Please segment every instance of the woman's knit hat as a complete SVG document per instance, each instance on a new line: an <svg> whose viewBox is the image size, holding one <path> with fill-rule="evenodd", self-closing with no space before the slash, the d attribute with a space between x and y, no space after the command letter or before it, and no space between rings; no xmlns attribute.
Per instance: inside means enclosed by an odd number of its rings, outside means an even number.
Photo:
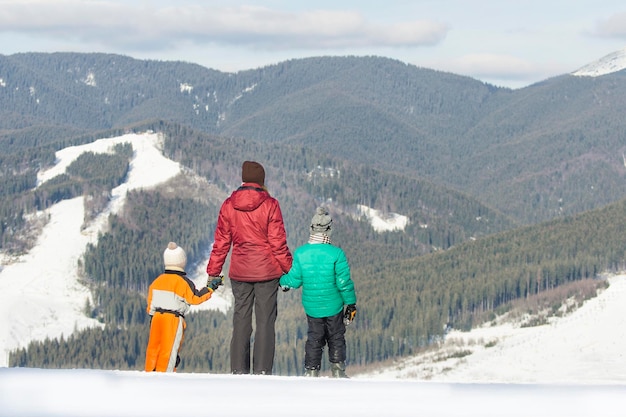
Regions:
<svg viewBox="0 0 626 417"><path fill-rule="evenodd" d="M186 264L187 259L185 251L174 242L170 242L164 252L163 257L165 268L167 270L172 270L184 272Z"/></svg>
<svg viewBox="0 0 626 417"><path fill-rule="evenodd" d="M253 161L244 161L242 167L242 182L250 182L255 183L263 187L265 178L265 172L263 166L257 162Z"/></svg>
<svg viewBox="0 0 626 417"><path fill-rule="evenodd" d="M316 212L311 221L310 229L312 234L325 234L330 236L332 229L332 219L327 209L321 206L316 209Z"/></svg>

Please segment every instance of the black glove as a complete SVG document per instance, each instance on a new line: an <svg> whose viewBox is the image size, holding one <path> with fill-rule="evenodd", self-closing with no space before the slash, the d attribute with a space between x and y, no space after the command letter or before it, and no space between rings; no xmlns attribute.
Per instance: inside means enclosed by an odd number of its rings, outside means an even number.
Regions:
<svg viewBox="0 0 626 417"><path fill-rule="evenodd" d="M280 287L282 291L282 292L286 292L290 290L290 287L284 286L280 286Z"/></svg>
<svg viewBox="0 0 626 417"><path fill-rule="evenodd" d="M344 313L344 323L346 326L350 324L354 319L357 311L356 306L355 304L351 304L346 306Z"/></svg>
<svg viewBox="0 0 626 417"><path fill-rule="evenodd" d="M214 291L220 286L223 285L223 279L224 279L223 275L218 277L209 276L208 279L207 283L207 287Z"/></svg>

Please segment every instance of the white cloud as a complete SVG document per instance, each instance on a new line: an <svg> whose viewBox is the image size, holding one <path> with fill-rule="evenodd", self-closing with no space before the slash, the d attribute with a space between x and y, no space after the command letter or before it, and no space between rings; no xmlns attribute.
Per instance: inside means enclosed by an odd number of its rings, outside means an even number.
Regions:
<svg viewBox="0 0 626 417"><path fill-rule="evenodd" d="M462 55L457 58L452 58L444 60L434 60L427 63L427 67L453 73L466 75L479 80L486 80L492 84L499 85L522 86L527 85L534 80L546 79L555 75L568 73L571 69L553 62L536 62L506 54L484 53Z"/></svg>
<svg viewBox="0 0 626 417"><path fill-rule="evenodd" d="M349 10L319 10L285 11L256 6L214 7L203 4L162 7L147 3L140 5L103 1L66 0L54 2L39 0L27 1L7 1L0 3L3 12L0 16L0 32L34 33L118 45L138 46L152 44L154 48L163 47L185 41L230 44L259 45L274 49L375 46L409 46L430 45L441 41L448 29L440 23L427 21L408 21L383 25L368 21L360 12Z"/></svg>
<svg viewBox="0 0 626 417"><path fill-rule="evenodd" d="M626 39L626 12L613 14L612 16L597 23L595 31L595 34L600 36L607 37L613 37L622 39Z"/></svg>

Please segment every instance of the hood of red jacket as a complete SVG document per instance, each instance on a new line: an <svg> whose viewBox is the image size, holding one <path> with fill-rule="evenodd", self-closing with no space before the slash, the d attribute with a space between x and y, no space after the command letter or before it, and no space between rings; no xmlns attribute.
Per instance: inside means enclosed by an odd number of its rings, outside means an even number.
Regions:
<svg viewBox="0 0 626 417"><path fill-rule="evenodd" d="M255 183L243 183L241 187L236 190L232 193L230 198L233 208L240 211L252 211L256 209L269 197L269 193Z"/></svg>

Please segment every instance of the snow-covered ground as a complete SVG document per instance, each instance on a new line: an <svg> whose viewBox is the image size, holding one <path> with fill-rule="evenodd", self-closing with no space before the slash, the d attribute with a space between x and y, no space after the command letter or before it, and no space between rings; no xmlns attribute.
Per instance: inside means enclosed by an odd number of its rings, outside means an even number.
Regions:
<svg viewBox="0 0 626 417"><path fill-rule="evenodd" d="M164 374L135 371L65 370L45 370L22 368L0 368L0 417L102 417L125 416L142 417L203 416L228 417L309 417L334 416L383 417L401 416L412 417L616 417L624 415L626 388L622 385L601 386L593 385L492 384L426 382L409 380L395 381L291 377L194 374Z"/></svg>
<svg viewBox="0 0 626 417"><path fill-rule="evenodd" d="M159 134L142 134L109 139L59 152L57 168L40 174L41 182L51 178L83 151L104 152L120 141L130 141L136 151L127 183L114 190L112 202L105 213L84 228L82 198L65 201L38 215L50 217L36 245L28 254L16 259L1 258L0 279L0 416L145 416L200 415L223 416L318 416L322 415L405 416L623 416L626 403L626 276L613 276L607 289L575 311L544 326L523 328L510 324L481 328L468 333L452 332L441 351L401 361L383 370L352 376L350 380L312 379L277 376L267 377L200 374L154 374L137 371L55 370L8 368L8 352L36 340L70 334L77 329L101 324L85 317L82 311L90 293L79 283L76 265L86 246L104 226L107 214L122 207L126 190L154 186L178 174L181 166L161 156ZM228 309L231 302L230 295L222 288L202 308ZM189 273L198 283L205 280L204 264ZM350 344L350 328L347 337Z"/></svg>
<svg viewBox="0 0 626 417"><path fill-rule="evenodd" d="M549 324L533 327L525 327L509 322L503 324L483 327L467 332L454 331L448 334L444 345L436 351L400 361L393 366L360 377L391 379L412 379L448 382L505 383L620 384L626 388L626 275L609 276L610 287L600 292L598 296L586 301L581 307L562 317L550 319Z"/></svg>

